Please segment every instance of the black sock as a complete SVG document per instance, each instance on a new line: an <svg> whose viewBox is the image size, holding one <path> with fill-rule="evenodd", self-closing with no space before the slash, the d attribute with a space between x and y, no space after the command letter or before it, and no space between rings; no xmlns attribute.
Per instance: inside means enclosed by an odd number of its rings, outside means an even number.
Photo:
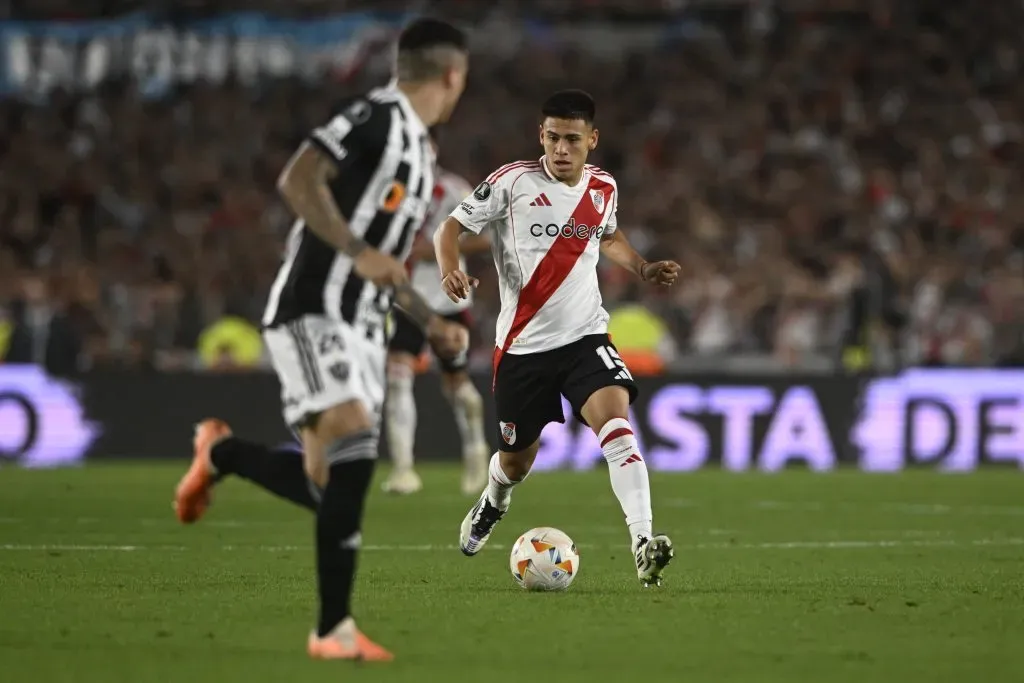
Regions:
<svg viewBox="0 0 1024 683"><path fill-rule="evenodd" d="M355 573L363 509L375 465L375 459L364 455L375 454L377 445L375 436L365 435L357 442L347 439L344 447L329 454L329 458L340 459L330 466L329 477L318 512L316 530L318 578L321 602L318 635L325 636L350 614L350 602Z"/></svg>
<svg viewBox="0 0 1024 683"><path fill-rule="evenodd" d="M305 474L302 452L286 448L271 449L265 446L231 436L216 443L211 450L211 460L220 477L231 474L242 477L275 494L309 510L315 511L319 505L319 492Z"/></svg>

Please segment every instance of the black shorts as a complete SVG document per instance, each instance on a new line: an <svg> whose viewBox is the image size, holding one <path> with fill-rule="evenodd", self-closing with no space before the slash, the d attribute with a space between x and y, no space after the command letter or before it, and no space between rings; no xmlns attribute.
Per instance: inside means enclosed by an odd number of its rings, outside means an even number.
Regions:
<svg viewBox="0 0 1024 683"><path fill-rule="evenodd" d="M427 345L426 337L418 325L399 309L395 308L393 311L395 331L388 345L389 351L404 352L418 357L424 350ZM468 364L468 353L453 359L439 359L441 370L447 373L453 373L465 370ZM472 322L471 316L468 310L442 315L446 320L460 324L469 329Z"/></svg>
<svg viewBox="0 0 1024 683"><path fill-rule="evenodd" d="M581 411L589 397L598 390L607 386L622 386L628 390L631 404L639 394L637 386L607 334L597 334L586 336L566 346L540 353L519 355L504 354L499 363L494 378L494 393L497 416L498 443L504 452L518 452L527 448L539 438L544 427L551 422L564 423L561 396L566 396L578 421L585 424Z"/></svg>

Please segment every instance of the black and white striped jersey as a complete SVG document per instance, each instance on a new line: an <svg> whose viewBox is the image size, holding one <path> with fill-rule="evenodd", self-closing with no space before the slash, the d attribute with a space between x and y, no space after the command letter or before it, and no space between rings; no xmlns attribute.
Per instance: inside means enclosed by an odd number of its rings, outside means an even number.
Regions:
<svg viewBox="0 0 1024 683"><path fill-rule="evenodd" d="M404 94L393 84L348 101L337 116L312 132L307 139L335 161L339 171L329 188L351 231L372 246L404 262L429 207L434 186L434 157L427 130ZM360 278L354 271L352 259L318 238L299 218L290 232L282 265L273 284L263 318L263 326L272 328L307 315L320 315L345 322L365 331L368 336L385 344L385 321L393 300L393 292Z"/></svg>

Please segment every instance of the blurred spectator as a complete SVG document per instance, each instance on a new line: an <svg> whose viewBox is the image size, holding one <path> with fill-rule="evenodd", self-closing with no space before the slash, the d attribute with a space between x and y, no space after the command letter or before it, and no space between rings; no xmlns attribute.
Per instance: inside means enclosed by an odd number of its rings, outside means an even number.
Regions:
<svg viewBox="0 0 1024 683"><path fill-rule="evenodd" d="M68 375L78 371L81 347L80 338L69 317L52 298L46 280L36 275L28 275L22 283L22 298L13 304L13 326L11 330L4 361L13 364L34 364L44 366L48 372L57 375Z"/></svg>

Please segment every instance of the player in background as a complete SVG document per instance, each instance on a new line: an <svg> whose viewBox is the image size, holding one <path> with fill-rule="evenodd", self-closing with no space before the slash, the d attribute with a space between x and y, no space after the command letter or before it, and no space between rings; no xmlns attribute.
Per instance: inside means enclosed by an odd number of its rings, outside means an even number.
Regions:
<svg viewBox="0 0 1024 683"><path fill-rule="evenodd" d="M281 385L284 419L302 439L302 453L278 452L234 436L222 420L206 420L196 427L194 462L176 489L175 508L181 522L194 522L207 510L215 481L231 473L316 512L316 561L320 602L318 626L307 638L311 658L386 661L393 656L359 632L349 610L364 504L374 468L386 380L386 317L395 302L421 327L439 355L455 356L468 346L466 329L440 318L411 286L404 264L432 197L434 158L427 127L448 118L464 90L468 61L466 36L452 24L422 18L405 27L399 38L393 83L350 100L338 115L312 132L286 166L278 182L278 190L297 218L288 239L284 261L272 286L263 320L264 338Z"/></svg>
<svg viewBox="0 0 1024 683"><path fill-rule="evenodd" d="M383 486L385 491L398 494L412 494L422 489L422 482L414 468L414 447L417 413L413 388L418 358L427 344L422 330L399 309L394 314L395 330L390 342L387 364L388 377L385 422L393 469ZM437 270L432 239L442 217L447 216L473 188L465 179L438 166L435 170L435 183L431 205L410 259L413 286L435 310L448 320L470 329L472 297L456 302L451 301L442 288ZM449 359L440 358L442 390L452 408L462 445L463 473L460 487L465 495L475 495L486 482L489 450L484 431L483 399L467 373L468 353ZM460 241L460 254L467 255L490 249L489 238L466 233ZM437 154L437 130L431 129L431 142ZM465 269L464 260L460 255L460 268Z"/></svg>
<svg viewBox="0 0 1024 683"><path fill-rule="evenodd" d="M494 527L508 509L513 488L527 477L538 452L540 432L548 422L563 422L561 394L568 399L576 416L596 433L609 468L611 485L626 518L638 577L644 585L658 584L674 552L669 537L654 533L648 471L627 416L638 389L607 333L609 316L603 308L596 268L602 254L646 282L669 286L676 281L680 268L674 261L646 262L630 245L617 226L618 190L612 175L586 163L589 152L598 145L599 132L594 126L595 105L588 93L572 90L555 93L543 105L539 136L545 154L539 161L521 161L498 168L459 205L434 235L443 287L453 300L463 300L477 281L462 270L457 256L460 233L491 233L501 295L501 308L497 322L493 385L501 449L490 458L488 485L461 525L460 546L465 555L475 555L486 543Z"/></svg>

